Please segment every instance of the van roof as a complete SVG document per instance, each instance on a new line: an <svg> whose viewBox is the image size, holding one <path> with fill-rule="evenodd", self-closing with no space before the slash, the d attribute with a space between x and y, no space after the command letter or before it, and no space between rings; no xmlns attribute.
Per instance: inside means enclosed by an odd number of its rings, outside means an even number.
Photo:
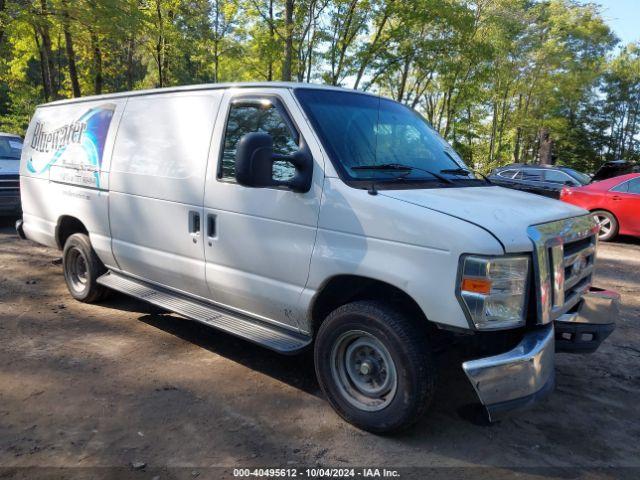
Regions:
<svg viewBox="0 0 640 480"><path fill-rule="evenodd" d="M44 107L79 103L105 99L133 97L165 93L236 88L254 88L258 87L269 88L286 88L290 89L297 88L320 89L351 92L369 95L374 95L374 94L346 88L309 83L295 82L239 82L235 83L225 83L203 84L181 86L149 89L79 97L80 98L63 99L39 105L37 107Z"/></svg>

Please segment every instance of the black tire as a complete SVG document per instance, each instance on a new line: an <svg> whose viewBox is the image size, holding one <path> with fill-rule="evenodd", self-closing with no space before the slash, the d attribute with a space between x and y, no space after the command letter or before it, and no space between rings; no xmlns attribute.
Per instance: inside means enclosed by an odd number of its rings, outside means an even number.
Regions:
<svg viewBox="0 0 640 480"><path fill-rule="evenodd" d="M407 428L419 420L428 409L435 391L435 368L425 328L419 328L413 320L386 304L375 301L357 301L340 307L332 312L321 325L315 341L314 358L316 373L319 383L330 404L343 419L361 429L379 434L395 432ZM359 386L364 378L365 386L391 388L384 382L395 377L395 387L377 400L368 396L371 392L363 393ZM374 364L373 369L365 368L376 379L369 383L370 377L364 374L362 369L366 362ZM385 363L384 358L392 358L389 366ZM368 341L371 345L366 349Z"/></svg>
<svg viewBox="0 0 640 480"><path fill-rule="evenodd" d="M600 241L609 241L616 237L618 233L619 229L619 224L617 218L610 212L603 210L596 210L592 212L593 217L600 223L602 224L601 230L599 232L598 237Z"/></svg>
<svg viewBox="0 0 640 480"><path fill-rule="evenodd" d="M95 302L101 300L106 297L108 293L108 289L96 282L99 277L106 272L106 268L99 259L92 247L89 238L86 234L77 233L68 237L65 243L62 256L64 277L70 294L76 299L82 302L89 303Z"/></svg>

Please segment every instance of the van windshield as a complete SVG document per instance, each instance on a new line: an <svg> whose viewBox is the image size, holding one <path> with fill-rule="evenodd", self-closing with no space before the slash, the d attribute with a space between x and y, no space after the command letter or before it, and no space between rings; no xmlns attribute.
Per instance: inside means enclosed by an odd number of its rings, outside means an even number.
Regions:
<svg viewBox="0 0 640 480"><path fill-rule="evenodd" d="M19 137L7 136L0 136L0 160L19 160L21 155L22 147L23 144L21 139Z"/></svg>
<svg viewBox="0 0 640 480"><path fill-rule="evenodd" d="M462 181L477 181L451 146L417 113L402 104L384 98L363 94L328 90L300 88L295 93L342 178L348 180L361 180L381 182L411 182L424 181L451 184Z"/></svg>

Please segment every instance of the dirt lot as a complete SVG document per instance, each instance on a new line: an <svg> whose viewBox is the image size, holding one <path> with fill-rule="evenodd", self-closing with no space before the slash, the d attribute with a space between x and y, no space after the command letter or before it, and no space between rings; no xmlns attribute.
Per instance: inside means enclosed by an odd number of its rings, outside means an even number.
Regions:
<svg viewBox="0 0 640 480"><path fill-rule="evenodd" d="M0 225L0 478L87 476L110 476L114 478L232 477L232 467L301 466L368 467L426 467L432 470L402 470L403 478L439 475L449 478L548 477L577 478L640 478L640 241L627 240L599 247L598 284L623 293L622 318L615 332L597 353L589 356L559 355L556 394L537 408L490 426L467 414L475 396L457 366L445 369L432 412L410 431L394 437L377 437L360 431L341 421L321 397L309 356L285 357L118 295L100 305L85 305L73 300L67 293L56 251L18 240L9 221ZM119 467L114 470L87 467ZM44 467L65 467L62 471Z"/></svg>

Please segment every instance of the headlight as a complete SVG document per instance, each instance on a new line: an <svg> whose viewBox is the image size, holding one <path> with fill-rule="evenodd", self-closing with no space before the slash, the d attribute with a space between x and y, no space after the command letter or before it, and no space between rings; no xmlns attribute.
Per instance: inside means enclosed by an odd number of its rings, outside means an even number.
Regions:
<svg viewBox="0 0 640 480"><path fill-rule="evenodd" d="M521 256L497 257L465 256L461 259L461 275L459 289L460 298L477 329L482 330L492 330L512 328L524 325L525 321L525 308L528 289L529 265L529 257Z"/></svg>

